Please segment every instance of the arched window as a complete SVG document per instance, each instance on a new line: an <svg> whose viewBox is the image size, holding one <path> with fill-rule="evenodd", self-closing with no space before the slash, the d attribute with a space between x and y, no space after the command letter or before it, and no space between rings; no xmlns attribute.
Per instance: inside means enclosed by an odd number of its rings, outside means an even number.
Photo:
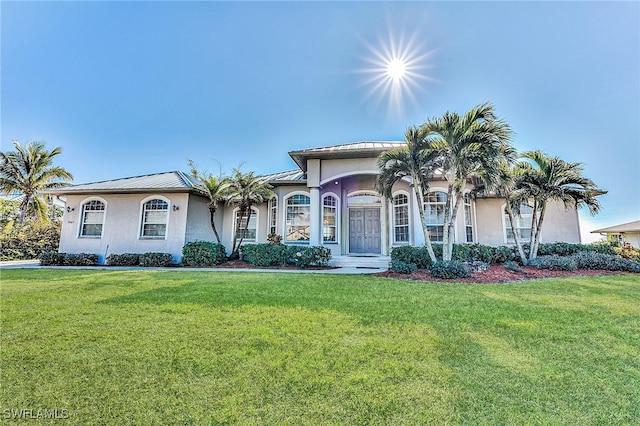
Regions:
<svg viewBox="0 0 640 426"><path fill-rule="evenodd" d="M323 199L323 216L322 220L323 226L323 242L336 243L337 241L338 208L337 198L332 195L326 195Z"/></svg>
<svg viewBox="0 0 640 426"><path fill-rule="evenodd" d="M246 242L255 242L256 240L257 233L258 213L258 209L251 207L251 215L247 224L247 217L240 218L240 210L238 209L235 210L234 219L234 230L238 229L238 233L237 237L244 240ZM237 228L238 222L240 220L240 228Z"/></svg>
<svg viewBox="0 0 640 426"><path fill-rule="evenodd" d="M286 199L286 205L285 242L308 242L310 234L310 197L302 194L295 194Z"/></svg>
<svg viewBox="0 0 640 426"><path fill-rule="evenodd" d="M277 199L275 196L270 200L269 205L269 234L273 234L277 233Z"/></svg>
<svg viewBox="0 0 640 426"><path fill-rule="evenodd" d="M93 200L86 202L82 205L82 209L80 229L80 237L97 238L101 238L102 235L106 205L102 201L96 200Z"/></svg>
<svg viewBox="0 0 640 426"><path fill-rule="evenodd" d="M464 205L464 217L465 225L466 243L473 243L474 241L473 225L472 206L472 200L469 194L465 194L463 199Z"/></svg>
<svg viewBox="0 0 640 426"><path fill-rule="evenodd" d="M168 216L169 204L165 201L161 199L153 199L144 203L142 210L141 233L141 238L166 238Z"/></svg>
<svg viewBox="0 0 640 426"><path fill-rule="evenodd" d="M520 241L525 241L530 239L531 235L531 231L533 211L532 207L523 204L520 208L520 215L514 215L514 223L515 229ZM512 229L511 224L505 208L503 210L505 229L505 243L515 243L514 233L514 229Z"/></svg>
<svg viewBox="0 0 640 426"><path fill-rule="evenodd" d="M403 193L393 196L393 208L394 230L394 243L409 243L409 199L407 195Z"/></svg>
<svg viewBox="0 0 640 426"><path fill-rule="evenodd" d="M447 201L447 196L446 192L437 191L428 193L425 199L424 210L425 208L425 217L427 222L429 235L432 242L442 242L444 233L444 214Z"/></svg>

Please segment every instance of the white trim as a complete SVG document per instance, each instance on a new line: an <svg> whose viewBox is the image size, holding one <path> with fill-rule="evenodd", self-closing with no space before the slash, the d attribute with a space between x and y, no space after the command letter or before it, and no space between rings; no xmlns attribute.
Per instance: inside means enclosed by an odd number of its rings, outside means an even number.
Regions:
<svg viewBox="0 0 640 426"><path fill-rule="evenodd" d="M347 172L340 173L324 179L319 182L321 186L329 182L334 181L340 179L344 177L355 175L380 175L380 169L366 169L364 170L354 170Z"/></svg>
<svg viewBox="0 0 640 426"><path fill-rule="evenodd" d="M321 197L321 206L322 210L321 221L321 241L323 245L328 244L333 245L341 243L340 238L341 235L340 232L341 210L340 197L336 194L332 192L325 192ZM335 213L335 217L336 241L324 241L324 200L328 197L332 197L336 200Z"/></svg>
<svg viewBox="0 0 640 426"><path fill-rule="evenodd" d="M258 242L259 222L259 209L252 205L251 209L253 212L251 217L255 217L256 222L255 233L255 238L251 239L243 238L243 242ZM235 207L232 212L233 223L232 224L233 228L232 233L232 238L235 237L234 233L235 233L237 222L237 212L240 210L239 207ZM250 229L252 228L247 228Z"/></svg>
<svg viewBox="0 0 640 426"><path fill-rule="evenodd" d="M139 211L138 240L167 240L169 232L170 213L172 209L172 204L170 199L164 196L160 195L151 195L144 198L140 201ZM158 199L164 201L168 204L167 211L166 223L165 234L163 237L155 237L143 236L143 225L144 205L148 202L155 199Z"/></svg>
<svg viewBox="0 0 640 426"><path fill-rule="evenodd" d="M267 206L268 210L267 227L267 236L271 231L272 221L275 225L275 229L274 231L277 235L278 231L278 225L277 227L278 219L278 211L281 206L279 202L278 194L274 194L269 200ZM275 198L276 204L276 210L275 217L276 218L272 217L273 213L272 208L272 202Z"/></svg>
<svg viewBox="0 0 640 426"><path fill-rule="evenodd" d="M307 241L300 240L298 241L288 241L286 238L288 229L287 228L287 219L288 199L296 195L303 195L309 198L309 214L311 211L311 199L310 192L299 190L293 191L283 196L282 205L283 209L282 220L282 231L283 243L286 244L298 245L303 244L309 244L311 240ZM310 229L313 223L309 222Z"/></svg>
<svg viewBox="0 0 640 426"><path fill-rule="evenodd" d="M434 203L432 204L445 205L448 203L451 210L451 206L452 200L450 200L448 194L447 189L442 189L439 187L429 187L429 192L424 196L425 201L423 205L423 209L425 213L425 220L428 220L426 208L426 204L431 204L427 200L429 194L435 193L439 192L444 193L447 198L447 201L443 203ZM444 241L444 234L446 231L444 227L444 216L442 224L431 224L427 223L427 226L441 226L443 233L443 239ZM453 237L455 242L456 238L456 234L455 229L458 227L454 223L454 233ZM442 243L442 241L433 240L430 236L431 242Z"/></svg>
<svg viewBox="0 0 640 426"><path fill-rule="evenodd" d="M507 245L515 245L515 239L512 243L508 241L506 229L508 220L506 217L507 216L506 209L506 203L501 205L500 214L501 212L502 223L503 243ZM522 216L514 214L514 220ZM532 224L534 219L533 212L531 214L531 218ZM542 230L540 233L540 242L542 242ZM521 239L521 244L527 243ZM521 204L531 208L533 208L526 204Z"/></svg>
<svg viewBox="0 0 640 426"><path fill-rule="evenodd" d="M477 228L475 218L475 199L471 197L471 190L466 190L463 194L462 200L463 202L463 219L464 233L465 239L464 243L472 244L477 241L477 234L476 230ZM467 241L466 229L467 227L465 219L464 221L465 215L464 209L465 207L464 197L467 196L470 201L469 205L471 210L470 213L470 217L472 232L472 241L470 242Z"/></svg>
<svg viewBox="0 0 640 426"><path fill-rule="evenodd" d="M390 200L391 210L390 220L391 224L391 238L393 246L400 245L409 245L411 241L411 231L412 233L411 224L412 223L411 216L411 209L410 205L411 195L408 191L404 190L398 190L393 192ZM399 195L405 195L407 198L407 224L408 230L407 241L396 241L396 232L395 234L396 223L395 210L396 206L394 202L395 197Z"/></svg>
<svg viewBox="0 0 640 426"><path fill-rule="evenodd" d="M91 196L82 200L79 204L79 216L77 229L76 234L76 238L83 239L99 239L103 238L104 234L104 230L106 222L106 215L107 211L108 203L104 198L97 196ZM103 219L101 232L101 236L85 236L81 235L83 223L84 223L84 205L92 201L98 201L102 202L105 206L103 214Z"/></svg>

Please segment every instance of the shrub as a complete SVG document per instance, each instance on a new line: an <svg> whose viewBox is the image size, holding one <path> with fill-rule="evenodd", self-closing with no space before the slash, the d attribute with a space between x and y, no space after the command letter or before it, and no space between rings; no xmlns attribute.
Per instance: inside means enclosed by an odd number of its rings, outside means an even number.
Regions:
<svg viewBox="0 0 640 426"><path fill-rule="evenodd" d="M69 253L65 254L63 264L66 266L92 266L97 264L98 260L98 255L89 253L78 253L76 254Z"/></svg>
<svg viewBox="0 0 640 426"><path fill-rule="evenodd" d="M331 259L331 251L329 248L320 246L289 246L289 259L292 260L295 265L302 268L306 268L312 266L326 267Z"/></svg>
<svg viewBox="0 0 640 426"><path fill-rule="evenodd" d="M282 266L286 264L289 256L289 251L290 247L284 245L267 243L265 244L247 244L242 246L241 249L243 259L252 265L265 267L268 266Z"/></svg>
<svg viewBox="0 0 640 426"><path fill-rule="evenodd" d="M638 262L640 262L640 250L634 247L630 244L630 243L626 242L619 249L619 253L621 257Z"/></svg>
<svg viewBox="0 0 640 426"><path fill-rule="evenodd" d="M270 244L280 245L282 242L282 236L276 233L269 233L267 236L267 242Z"/></svg>
<svg viewBox="0 0 640 426"><path fill-rule="evenodd" d="M140 266L147 267L166 267L172 265L173 256L169 253L153 252L149 252L140 255Z"/></svg>
<svg viewBox="0 0 640 426"><path fill-rule="evenodd" d="M581 252L573 255L572 258L579 268L584 269L619 271L634 272L640 272L640 263L628 259L624 259L616 256L595 252Z"/></svg>
<svg viewBox="0 0 640 426"><path fill-rule="evenodd" d="M524 273L524 269L516 262L511 260L508 260L504 262L504 268L508 270L520 273Z"/></svg>
<svg viewBox="0 0 640 426"><path fill-rule="evenodd" d="M51 252L44 252L40 257L40 266L60 266L64 265L65 253Z"/></svg>
<svg viewBox="0 0 640 426"><path fill-rule="evenodd" d="M448 279L463 278L471 276L469 266L465 263L453 260L451 261L437 261L434 265L429 268L430 274L434 277Z"/></svg>
<svg viewBox="0 0 640 426"><path fill-rule="evenodd" d="M417 269L418 269L416 265L412 263L406 263L402 261L398 260L395 260L391 261L391 270L398 273L403 274L411 274L417 271Z"/></svg>
<svg viewBox="0 0 640 426"><path fill-rule="evenodd" d="M110 254L106 259L106 264L110 266L140 266L140 254L134 253L124 253L122 254Z"/></svg>
<svg viewBox="0 0 640 426"><path fill-rule="evenodd" d="M515 247L499 246L493 248L492 256L490 262L495 264L500 263L504 263L512 260L516 258Z"/></svg>
<svg viewBox="0 0 640 426"><path fill-rule="evenodd" d="M555 242L553 243L541 243L538 249L538 255L541 256L547 255L570 256L577 253L587 251L613 255L617 254L614 248L610 243L579 244L562 242Z"/></svg>
<svg viewBox="0 0 640 426"><path fill-rule="evenodd" d="M183 265L193 267L207 267L221 264L227 261L226 250L223 245L212 242L198 241L186 243L182 250L182 261Z"/></svg>
<svg viewBox="0 0 640 426"><path fill-rule="evenodd" d="M475 261L466 262L469 267L471 271L478 272L483 272L487 271L490 265L490 263L477 260L473 260Z"/></svg>
<svg viewBox="0 0 640 426"><path fill-rule="evenodd" d="M417 269L428 269L432 263L429 257L426 246L417 247L415 246L400 246L398 247L394 247L391 252L391 261L395 260L416 265ZM434 250L437 256L437 250L441 251L441 244L438 248L434 244Z"/></svg>
<svg viewBox="0 0 640 426"><path fill-rule="evenodd" d="M535 258L529 261L529 266L539 269L556 270L575 271L578 267L576 261L571 257L564 257L556 255L543 255Z"/></svg>
<svg viewBox="0 0 640 426"><path fill-rule="evenodd" d="M6 223L0 223L0 260L4 261L9 260L18 260L35 259L40 258L43 253L54 252L58 251L60 236L60 221L55 221L48 223L43 223L30 219L28 219L21 225L11 220Z"/></svg>

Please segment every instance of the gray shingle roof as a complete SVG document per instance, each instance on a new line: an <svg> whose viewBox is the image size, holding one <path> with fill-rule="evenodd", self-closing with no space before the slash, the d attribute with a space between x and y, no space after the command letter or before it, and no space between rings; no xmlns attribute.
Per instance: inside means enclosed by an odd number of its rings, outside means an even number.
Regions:
<svg viewBox="0 0 640 426"><path fill-rule="evenodd" d="M48 193L60 195L61 194L84 193L118 193L145 192L151 190L159 190L167 192L197 192L197 181L183 172L177 171L167 172L131 177L69 186L54 190L48 191Z"/></svg>

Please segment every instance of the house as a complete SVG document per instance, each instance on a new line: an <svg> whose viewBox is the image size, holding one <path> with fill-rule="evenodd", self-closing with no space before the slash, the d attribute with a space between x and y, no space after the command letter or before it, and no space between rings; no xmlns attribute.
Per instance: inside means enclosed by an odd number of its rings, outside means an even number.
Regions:
<svg viewBox="0 0 640 426"><path fill-rule="evenodd" d="M387 256L393 247L404 245L423 245L424 241L416 200L410 180L398 182L394 187L391 199L382 198L373 185L379 170L375 161L382 152L401 146L403 142L359 142L289 152L297 169L263 176L273 187L274 196L269 202L254 207L244 240L246 244L265 242L269 233L281 234L284 244L322 245L330 248L333 256ZM197 181L181 171L163 173L71 186L50 192L66 197L67 205L63 221L60 252L89 252L99 254L102 262L109 253L168 251L179 262L183 244L197 240L214 241L206 199L200 192ZM504 212L505 201L501 198L473 195L474 183L470 181L455 225L456 241L497 246L513 243L513 232ZM548 207L541 241L550 241L581 242L576 209L566 211L562 205L554 203ZM437 176L431 182L425 205L431 240L442 241L444 209L447 200L445 179ZM230 250L239 210L233 206L221 206L216 215L216 225L224 245ZM523 207L515 230L522 238L530 235L531 211Z"/></svg>
<svg viewBox="0 0 640 426"><path fill-rule="evenodd" d="M640 248L640 220L591 231L594 233L605 235L608 241L615 242L622 244L627 243L636 248Z"/></svg>

